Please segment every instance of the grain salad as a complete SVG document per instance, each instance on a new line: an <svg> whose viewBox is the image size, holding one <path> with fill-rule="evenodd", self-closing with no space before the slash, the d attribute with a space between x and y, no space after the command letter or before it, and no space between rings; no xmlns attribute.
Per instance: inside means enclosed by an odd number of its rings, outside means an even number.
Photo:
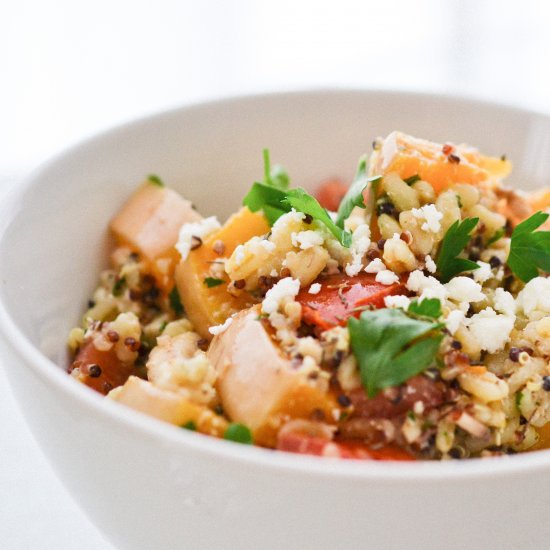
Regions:
<svg viewBox="0 0 550 550"><path fill-rule="evenodd" d="M289 175L264 152L263 178L251 185L241 208L222 224L215 216L202 217L193 205L153 174L136 190L110 222L116 244L79 325L69 333L70 376L113 400L184 429L247 444L302 454L369 460L439 460L497 456L550 447L550 278L550 188L526 194L504 183L512 168L506 157L487 157L471 146L429 142L397 131L374 141L372 153L360 158L355 178L349 186L335 179L321 184L314 195L291 185Z"/></svg>

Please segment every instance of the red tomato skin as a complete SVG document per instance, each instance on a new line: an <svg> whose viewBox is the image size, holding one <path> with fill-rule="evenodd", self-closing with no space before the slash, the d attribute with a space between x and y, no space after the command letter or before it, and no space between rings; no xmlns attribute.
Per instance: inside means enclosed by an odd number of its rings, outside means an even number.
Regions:
<svg viewBox="0 0 550 550"><path fill-rule="evenodd" d="M399 448L390 446L379 449L369 449L366 445L359 443L338 442L325 439L304 434L291 432L280 435L277 444L277 450L301 454L337 458L363 460L388 461L410 461L415 460L413 456Z"/></svg>
<svg viewBox="0 0 550 550"><path fill-rule="evenodd" d="M69 372L79 367L82 382L93 389L105 395L113 388L124 384L128 378L135 370L133 365L121 362L116 355L114 348L106 351L97 350L92 340L87 340L81 346L73 362L69 368ZM89 367L92 365L98 365L101 370L101 374L96 377L89 376Z"/></svg>
<svg viewBox="0 0 550 550"><path fill-rule="evenodd" d="M361 306L371 306L376 309L385 308L384 298L391 295L407 294L408 292L403 282L386 285L376 282L374 274L362 273L353 277L342 274L331 275L318 281L321 285L321 291L317 294L313 295L309 293L307 288L302 289L295 299L302 305L302 319L307 324L314 325L322 329L326 330L338 325L345 326L349 317L359 317L362 311Z"/></svg>
<svg viewBox="0 0 550 550"><path fill-rule="evenodd" d="M321 205L328 210L333 211L337 211L341 201L348 190L348 186L339 180L335 179L331 179L322 183L317 189L315 193L315 197Z"/></svg>

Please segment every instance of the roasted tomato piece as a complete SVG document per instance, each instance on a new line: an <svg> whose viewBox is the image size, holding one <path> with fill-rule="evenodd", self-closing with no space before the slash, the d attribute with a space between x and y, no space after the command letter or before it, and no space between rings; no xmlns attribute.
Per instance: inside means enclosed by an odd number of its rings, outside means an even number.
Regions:
<svg viewBox="0 0 550 550"><path fill-rule="evenodd" d="M341 201L348 190L348 186L342 182L336 179L332 179L325 182L320 185L315 193L315 196L321 205L328 210L337 211Z"/></svg>
<svg viewBox="0 0 550 550"><path fill-rule="evenodd" d="M306 324L315 325L324 331L337 325L344 326L350 316L358 317L363 309L370 307L378 309L385 307L384 298L391 295L407 294L405 284L401 282L387 285L376 282L374 274L362 273L353 277L342 274L331 275L318 281L322 285L319 294L310 294L307 288L302 289L296 299L302 306L302 318Z"/></svg>
<svg viewBox="0 0 550 550"><path fill-rule="evenodd" d="M119 360L114 349L103 351L96 348L92 340L88 340L83 343L69 369L69 373L78 367L80 380L88 386L105 395L113 388L124 384L130 375L135 374L135 369L133 364L124 363Z"/></svg>
<svg viewBox="0 0 550 550"><path fill-rule="evenodd" d="M277 449L288 452L335 458L370 460L410 461L415 459L410 454L399 448L390 446L379 449L370 449L366 445L359 443L342 443L329 440L300 433L290 433L281 434L278 439Z"/></svg>

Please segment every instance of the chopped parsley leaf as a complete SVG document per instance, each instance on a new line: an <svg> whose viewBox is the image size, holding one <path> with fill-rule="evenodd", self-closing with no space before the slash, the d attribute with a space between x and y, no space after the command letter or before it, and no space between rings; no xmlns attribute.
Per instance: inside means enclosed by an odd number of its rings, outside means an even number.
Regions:
<svg viewBox="0 0 550 550"><path fill-rule="evenodd" d="M515 275L524 282L527 282L539 275L539 270L546 272L550 272L550 231L534 231L547 221L549 214L541 212L537 212L527 219L516 226L511 236L510 249L507 264Z"/></svg>
<svg viewBox="0 0 550 550"><path fill-rule="evenodd" d="M367 162L366 157L361 157L356 175L353 182L343 198L338 209L337 217L335 222L338 227L344 229L344 221L348 218L355 207L366 209L363 193L370 182L373 186L381 180L380 176L367 177Z"/></svg>
<svg viewBox="0 0 550 550"><path fill-rule="evenodd" d="M225 281L221 279L217 278L210 277L206 277L204 280L204 284L209 288L211 288L219 286L225 283Z"/></svg>
<svg viewBox="0 0 550 550"><path fill-rule="evenodd" d="M180 427L182 427L184 429L185 429L192 431L196 431L197 429L196 425L194 421L189 421Z"/></svg>
<svg viewBox="0 0 550 550"><path fill-rule="evenodd" d="M335 224L325 208L323 208L316 199L301 188L296 188L287 192L287 196L283 199L283 203L298 211L309 215L313 218L323 223L327 228L339 241L343 246L350 248L352 238L351 233L342 229Z"/></svg>
<svg viewBox="0 0 550 550"><path fill-rule="evenodd" d="M113 286L112 291L113 296L118 297L122 295L124 287L126 283L126 279L125 277L121 277L116 280Z"/></svg>
<svg viewBox="0 0 550 550"><path fill-rule="evenodd" d="M411 186L415 183L421 180L421 177L417 174L414 175L409 177L403 180L407 185Z"/></svg>
<svg viewBox="0 0 550 550"><path fill-rule="evenodd" d="M248 207L253 213L262 210L269 224L273 225L278 218L294 209L307 215L323 223L327 228L339 241L344 246L348 248L351 244L351 234L335 224L329 214L314 197L301 188L287 189L289 181L288 176L281 178L280 173L276 178L273 171L270 167L269 154L268 150L264 150L264 182L255 182L243 200L243 205Z"/></svg>
<svg viewBox="0 0 550 550"><path fill-rule="evenodd" d="M152 184L160 187L164 187L165 184L159 176L154 174L149 174L147 178L148 182Z"/></svg>
<svg viewBox="0 0 550 550"><path fill-rule="evenodd" d="M466 218L461 222L458 220L452 224L444 236L436 262L442 283L448 282L452 277L466 271L472 271L480 267L476 262L463 258L458 257L467 245L471 238L471 234L480 219L477 218Z"/></svg>
<svg viewBox="0 0 550 550"><path fill-rule="evenodd" d="M443 324L432 320L413 318L400 309L380 309L372 311L364 311L359 319L351 318L348 321L351 348L358 362L362 384L371 398L384 388L399 385L433 365L443 337Z"/></svg>
<svg viewBox="0 0 550 550"><path fill-rule="evenodd" d="M263 149L264 169L264 183L273 187L284 190L288 189L290 182L288 174L282 166L277 164L271 167L270 158L270 154L268 149Z"/></svg>
<svg viewBox="0 0 550 550"><path fill-rule="evenodd" d="M494 234L488 240L486 244L488 246L496 242L502 238L504 236L505 232L504 228L499 228L501 229L496 230Z"/></svg>
<svg viewBox="0 0 550 550"><path fill-rule="evenodd" d="M293 189L286 191L258 182L255 182L243 201L243 205L247 206L253 213L263 209L265 217L271 226L278 218L294 209L305 214L309 214L313 218L323 223L329 230L340 242L343 246L348 247L351 245L351 233L345 231L334 223L328 213L318 202L315 198L307 193L304 189L300 188Z"/></svg>
<svg viewBox="0 0 550 550"><path fill-rule="evenodd" d="M169 294L169 302L171 307L174 311L177 316L181 316L184 312L184 310L177 287L175 285Z"/></svg>
<svg viewBox="0 0 550 550"><path fill-rule="evenodd" d="M407 311L411 314L421 317L428 317L434 319L438 319L442 314L442 309L440 300L436 298L426 298L421 301L417 299L413 300L410 304Z"/></svg>

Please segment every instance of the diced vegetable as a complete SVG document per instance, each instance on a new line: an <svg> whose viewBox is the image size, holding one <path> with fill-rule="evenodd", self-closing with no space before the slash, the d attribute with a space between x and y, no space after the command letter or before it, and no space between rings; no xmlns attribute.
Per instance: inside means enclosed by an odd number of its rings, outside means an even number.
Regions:
<svg viewBox="0 0 550 550"><path fill-rule="evenodd" d="M278 439L277 444L277 449L288 452L334 458L369 460L410 461L415 459L410 454L403 450L396 447L384 447L377 449L371 449L365 445L360 443L342 443L329 440L318 437L312 437L303 433L283 433Z"/></svg>
<svg viewBox="0 0 550 550"><path fill-rule="evenodd" d="M370 173L374 175L379 174L384 175L394 171L404 180L416 176L432 185L438 194L454 183L483 184L489 184L508 175L511 169L511 163L504 159L483 156L476 150L463 145L453 146L440 144L417 138L398 132L392 132L380 145L371 160Z"/></svg>
<svg viewBox="0 0 550 550"><path fill-rule="evenodd" d="M149 181L139 188L122 207L111 222L110 227L119 244L126 245L140 254L143 259L148 262L160 288L168 290L178 256L174 248L178 238L179 229L183 223L194 222L201 220L201 216L192 208L192 204L173 190Z"/></svg>
<svg viewBox="0 0 550 550"><path fill-rule="evenodd" d="M331 179L321 184L317 189L314 195L322 207L333 212L337 211L342 200L346 194L348 189L347 185L339 180L335 179Z"/></svg>
<svg viewBox="0 0 550 550"><path fill-rule="evenodd" d="M322 379L310 379L305 372L291 366L264 327L259 317L259 308L255 307L250 310L238 313L224 332L214 338L208 352L208 357L217 370L218 376L217 388L226 413L231 420L248 426L256 443L271 447L275 446L277 430L284 422L291 418L308 418L313 411L317 411L328 419L332 418L332 411L337 405Z"/></svg>
<svg viewBox="0 0 550 550"><path fill-rule="evenodd" d="M106 351L98 350L91 339L87 339L80 348L74 360L69 369L69 373L78 368L80 372L79 379L88 386L103 394L107 394L112 389L124 384L130 375L134 373L134 368L133 364L123 363L117 356L115 349L112 348Z"/></svg>
<svg viewBox="0 0 550 550"><path fill-rule="evenodd" d="M325 330L337 325L344 326L350 316L358 317L363 310L371 308L384 308L384 298L388 296L407 293L405 285L401 282L390 285L386 285L376 282L373 274L363 273L353 277L349 277L343 274L332 275L319 280L321 288L320 292L314 295L309 293L307 288L303 289L295 299L302 304L302 316L305 323L316 326Z"/></svg>
<svg viewBox="0 0 550 550"><path fill-rule="evenodd" d="M175 392L161 389L142 379L131 376L124 385L110 393L109 397L136 410L172 424L180 426L194 425L197 431L219 437L223 436L227 428L227 421L221 416L217 415L207 407L193 403L185 397Z"/></svg>
<svg viewBox="0 0 550 550"><path fill-rule="evenodd" d="M237 246L253 237L269 233L269 228L263 216L258 213L253 213L247 208L243 208L230 217L223 227L205 239L199 247L191 251L187 259L180 262L176 269L175 276L176 283L182 303L187 315L194 325L198 333L204 338L211 338L208 328L215 325L223 324L228 317L234 313L250 306L255 302L254 298L244 290L237 295L233 295L228 292L227 284L208 285L204 282L216 277L212 276L213 266L218 265L223 276L223 259L229 257ZM223 282L230 282L225 277Z"/></svg>

